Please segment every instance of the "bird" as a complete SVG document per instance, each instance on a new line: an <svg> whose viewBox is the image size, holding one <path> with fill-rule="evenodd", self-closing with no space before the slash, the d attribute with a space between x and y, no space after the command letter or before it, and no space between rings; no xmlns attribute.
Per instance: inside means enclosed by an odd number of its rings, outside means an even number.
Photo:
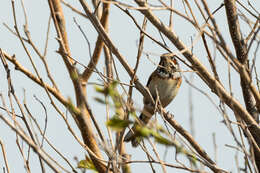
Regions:
<svg viewBox="0 0 260 173"><path fill-rule="evenodd" d="M160 56L160 60L159 64L155 70L150 76L146 85L155 101L158 97L159 104L164 108L174 99L178 92L182 82L182 79L180 67L178 62L177 61L177 57L175 54L171 53L165 53ZM148 98L144 98L143 100L144 106L140 115L138 121L135 122L133 126L128 132L125 136L124 139L125 142L129 142L131 141L133 147L137 147L139 145L139 141L137 137L138 136L136 133L136 128L138 124L147 125L149 121L155 112L155 108Z"/></svg>

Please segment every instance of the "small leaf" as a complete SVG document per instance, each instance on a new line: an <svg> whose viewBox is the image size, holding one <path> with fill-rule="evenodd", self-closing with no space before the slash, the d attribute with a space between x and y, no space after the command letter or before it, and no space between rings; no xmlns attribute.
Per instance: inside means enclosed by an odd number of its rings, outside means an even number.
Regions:
<svg viewBox="0 0 260 173"><path fill-rule="evenodd" d="M114 97L118 96L118 92L114 89L116 88L112 88L111 85L107 88L107 94L112 97Z"/></svg>
<svg viewBox="0 0 260 173"><path fill-rule="evenodd" d="M122 105L119 99L113 99L115 106L115 108L122 108Z"/></svg>
<svg viewBox="0 0 260 173"><path fill-rule="evenodd" d="M114 80L110 85L110 86L112 89L116 88L117 84L118 86L118 81Z"/></svg>
<svg viewBox="0 0 260 173"><path fill-rule="evenodd" d="M90 159L87 158L86 160L82 160L79 162L78 163L77 168L89 169L94 171L97 172L97 171L93 163Z"/></svg>
<svg viewBox="0 0 260 173"><path fill-rule="evenodd" d="M97 92L102 93L103 93L104 90L105 89L99 86L95 85L94 87Z"/></svg>
<svg viewBox="0 0 260 173"><path fill-rule="evenodd" d="M152 130L144 126L137 125L136 128L136 136L147 137L148 137L152 134Z"/></svg>
<svg viewBox="0 0 260 173"><path fill-rule="evenodd" d="M106 122L106 125L116 131L120 131L127 127L128 125L132 123L130 120L123 120L121 119L117 116L113 116L111 119Z"/></svg>
<svg viewBox="0 0 260 173"><path fill-rule="evenodd" d="M158 125L157 123L156 127L157 131L159 131L165 134L169 133L164 129L162 125Z"/></svg>
<svg viewBox="0 0 260 173"><path fill-rule="evenodd" d="M94 86L96 87L95 88L96 92L101 93L105 95L108 95L108 91L107 87Z"/></svg>
<svg viewBox="0 0 260 173"><path fill-rule="evenodd" d="M135 111L131 111L130 114L132 116L136 119L137 119L137 116Z"/></svg>
<svg viewBox="0 0 260 173"><path fill-rule="evenodd" d="M101 98L95 97L93 98L98 102L102 104L107 104L107 102Z"/></svg>
<svg viewBox="0 0 260 173"><path fill-rule="evenodd" d="M173 146L175 144L173 142L164 137L159 134L155 135L153 135L156 141L161 144L169 146Z"/></svg>
<svg viewBox="0 0 260 173"><path fill-rule="evenodd" d="M75 81L79 79L79 76L77 71L75 70L74 72L72 69L71 77L73 81Z"/></svg>
<svg viewBox="0 0 260 173"><path fill-rule="evenodd" d="M182 146L176 146L176 153L183 153L181 154L185 153L185 151Z"/></svg>
<svg viewBox="0 0 260 173"><path fill-rule="evenodd" d="M191 163L196 169L197 167L197 157L196 159L195 155L188 155L187 157Z"/></svg>
<svg viewBox="0 0 260 173"><path fill-rule="evenodd" d="M69 110L70 111L76 114L77 115L81 114L79 113L81 112L77 111L77 107L75 107L73 103L71 98L69 96L68 101L68 105L67 106Z"/></svg>

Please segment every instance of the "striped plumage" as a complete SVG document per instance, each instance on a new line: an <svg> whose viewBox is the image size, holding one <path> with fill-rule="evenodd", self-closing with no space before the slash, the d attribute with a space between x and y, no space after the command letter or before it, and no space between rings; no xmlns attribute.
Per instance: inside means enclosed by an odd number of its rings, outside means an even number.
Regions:
<svg viewBox="0 0 260 173"><path fill-rule="evenodd" d="M180 68L178 63L176 59L176 56L170 53L165 54L161 55L159 64L155 71L153 72L149 78L147 83L147 87L148 87L150 92L154 99L159 98L159 101L162 106L162 107L166 107L175 97L177 94L181 84L182 80L180 72ZM144 101L144 107L142 112L140 116L139 117L140 122L142 125L146 125L149 121L152 116L155 112L155 109L150 106L149 101L144 98L143 103ZM138 123L136 122L129 132L125 135L124 141L128 142L131 141L134 147L138 146L138 142L139 143L136 139L135 128ZM158 92L158 96L157 98L157 94Z"/></svg>

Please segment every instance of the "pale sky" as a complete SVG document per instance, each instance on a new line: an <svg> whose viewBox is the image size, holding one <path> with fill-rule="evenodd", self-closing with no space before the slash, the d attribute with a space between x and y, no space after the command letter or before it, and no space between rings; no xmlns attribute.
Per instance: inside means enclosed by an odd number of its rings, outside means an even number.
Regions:
<svg viewBox="0 0 260 173"><path fill-rule="evenodd" d="M10 66L12 79L16 93L22 103L25 90L27 104L31 112L39 122L43 129L45 118L44 112L40 103L35 100L34 95L42 101L47 108L48 120L46 136L59 151L63 153L71 162L76 168L76 162L72 159L76 156L80 159L84 159L86 152L74 139L68 130L64 122L51 105L50 102L43 89L31 81L20 72L15 70L9 62ZM236 172L234 156L237 151L224 145L236 145L230 133L222 122L222 115L218 112L213 104L203 95L196 90L192 89L193 105L193 114L195 133L194 137L197 141L206 151L213 160L215 158L212 140L212 134L216 133L217 155L217 164L219 167L229 171ZM117 8L112 5L110 14L109 27L109 34L122 55L126 58L130 65L134 68L137 52L137 44L139 37L139 32L130 18ZM78 61L86 65L89 63L89 57L88 46L81 33L73 21L73 17L76 17L77 22L81 25L91 44L91 50L93 52L97 34L90 22L86 19L74 13L63 5L69 41L72 54ZM1 14L0 17L0 48L11 55L15 54L18 61L28 69L32 71L30 63L18 39L5 28L2 23L6 23L9 27L13 28L14 24L12 15L11 0L2 0L0 7ZM49 10L47 1L24 0L25 7L27 11L29 28L33 40L43 53L47 29L47 25L49 16ZM51 24L49 48L47 55L47 60L50 70L54 77L59 88L65 97L70 97L74 100L74 91L63 62L60 56L55 52L58 48L54 26ZM5 144L8 160L11 168L11 172L17 172L21 173L25 172L22 158L16 145L16 134L6 125L0 120L0 138ZM204 48L200 39L196 41L198 33L188 24L175 15L174 18L174 30L183 42L190 46L192 37L195 42L193 52L205 66L209 67ZM177 96L174 100L166 109L175 115L175 119L187 130L190 131L189 117L189 86L184 79L181 88ZM158 63L159 55L166 52L146 37L144 45L144 52L151 53L150 59L147 59L145 55L142 55L137 75L142 83L145 85L150 74L157 67L152 62ZM87 90L88 94L88 101L96 118L100 124L105 123L105 107L94 100L94 97L101 96L94 91L94 85L89 85ZM215 14L220 28L225 37L227 43L233 48L228 32L224 7ZM218 53L215 58L219 73L228 91L228 85L227 64ZM9 108L11 107L8 98L6 76L4 69L1 62L0 69L0 93L2 93ZM200 89L207 93L218 107L219 101L215 95L211 93L207 86L194 73L193 84ZM235 97L241 102L242 98L238 75L232 72L232 89ZM146 159L145 154L140 148L132 148L130 144L127 144L127 152L132 155L132 160L141 160ZM20 1L15 1L17 17L20 32L23 33L24 18ZM39 162L36 155L31 153L30 165L32 172L38 172L40 168ZM133 100L135 105L139 111L142 107L142 95L136 90L134 90ZM31 53L44 80L47 81L47 77L41 62L35 53ZM116 60L120 78L124 82L129 83L129 77L118 61ZM151 169L148 164L136 164L131 165L133 172L147 171ZM166 161L175 165L175 148L168 148ZM160 37L156 29L148 23L147 32L160 41ZM139 12L129 10L142 25L143 16ZM209 1L211 10L216 9L223 1ZM59 161L66 168L70 170L67 164L55 153L53 157ZM104 69L104 58L102 54L98 68L102 73ZM71 116L68 113L68 118L78 135L80 136L79 132ZM96 82L101 83L100 77L96 74L91 77L90 82ZM158 144L157 146L162 158L165 150L165 147ZM53 151L45 141L44 148L48 153L53 154ZM69 3L81 10L79 2L70 0ZM157 12L163 22L168 21L168 12L165 18L161 13ZM176 9L183 9L182 1L176 1ZM234 114L227 108L229 119L234 120ZM167 167L168 172L187 172ZM255 7L259 10L260 4L259 0L250 2L255 3ZM184 78L190 79L191 72L183 73ZM170 49L176 52L176 48L166 40ZM1 170L4 166L4 162L2 156L0 156L0 164ZM243 156L240 152L239 157L239 162L243 165ZM155 166L157 172L162 172L161 166ZM241 22L245 32L248 29L244 22ZM180 64L183 70L189 70L184 64ZM107 132L105 126L102 127L104 134L107 137ZM16 114L21 114L15 105ZM159 123L163 125L159 114L158 117ZM0 114L8 115L0 109ZM67 112L64 107L60 106L61 110ZM257 66L260 66L259 60L256 60ZM183 160L183 156L178 156L178 159ZM82 71L82 67L78 66L79 70ZM234 125L235 132L237 133L237 129ZM200 24L203 24L201 19Z"/></svg>

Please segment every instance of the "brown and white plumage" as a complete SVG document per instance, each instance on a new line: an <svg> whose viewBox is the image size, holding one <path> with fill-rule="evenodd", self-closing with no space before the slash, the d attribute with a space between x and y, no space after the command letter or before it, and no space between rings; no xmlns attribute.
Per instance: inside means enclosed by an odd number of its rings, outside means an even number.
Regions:
<svg viewBox="0 0 260 173"><path fill-rule="evenodd" d="M176 56L170 53L167 53L160 56L160 62L157 68L150 76L147 83L147 87L148 87L150 92L154 99L155 100L159 97L159 101L162 106L162 107L166 107L175 97L176 96L179 89L182 81L180 71L179 65L176 59ZM152 116L155 112L155 108L152 108L150 102L149 104L149 100L144 99L143 101L144 103L144 107L142 112L140 116L139 117L140 122L142 125L146 125L149 121ZM139 143L136 139L135 128L138 123L136 122L129 132L125 135L124 141L128 142L131 141L134 147L138 146L138 142ZM158 97L157 95L158 92Z"/></svg>

